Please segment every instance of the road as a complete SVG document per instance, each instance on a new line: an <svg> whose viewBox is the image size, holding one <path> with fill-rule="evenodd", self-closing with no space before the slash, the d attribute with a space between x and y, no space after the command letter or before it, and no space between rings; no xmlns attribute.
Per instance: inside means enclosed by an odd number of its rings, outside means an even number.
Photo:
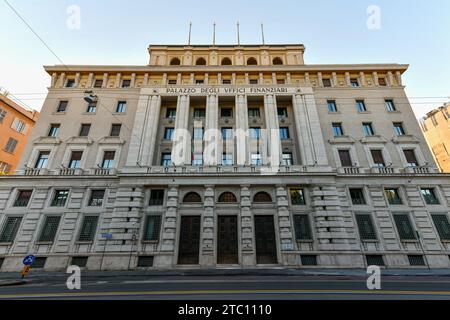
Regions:
<svg viewBox="0 0 450 320"><path fill-rule="evenodd" d="M62 299L101 300L122 299L191 300L201 299L206 300L294 300L298 299L311 300L334 300L338 299L349 300L373 299L394 300L428 299L433 300L450 300L450 278L446 277L422 276L398 276L382 277L381 290L367 290L365 277L335 276L188 276L144 276L134 277L122 276L108 277L104 279L82 279L81 290L68 290L65 283L67 276L61 276L35 280L25 285L0 287L0 300L9 299Z"/></svg>

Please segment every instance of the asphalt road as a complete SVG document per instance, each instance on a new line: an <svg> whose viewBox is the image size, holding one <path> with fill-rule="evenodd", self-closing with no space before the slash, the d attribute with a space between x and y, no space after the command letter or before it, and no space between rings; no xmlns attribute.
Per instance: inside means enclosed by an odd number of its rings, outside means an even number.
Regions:
<svg viewBox="0 0 450 320"><path fill-rule="evenodd" d="M0 287L0 300L9 299L75 299L88 300L119 299L194 300L198 299L205 300L294 300L299 299L312 300L333 300L337 299L350 300L372 299L395 300L427 299L434 300L450 300L450 277L418 276L397 276L383 277L381 283L381 290L368 290L366 284L366 277L330 276L167 276L133 277L119 276L103 279L97 279L89 278L81 281L82 290L68 290L65 282L68 275L42 279L35 278L32 282L23 285Z"/></svg>

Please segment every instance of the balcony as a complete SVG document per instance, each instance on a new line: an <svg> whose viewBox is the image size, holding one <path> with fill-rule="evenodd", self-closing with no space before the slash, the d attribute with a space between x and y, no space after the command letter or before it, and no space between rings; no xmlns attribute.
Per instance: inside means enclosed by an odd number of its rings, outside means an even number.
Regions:
<svg viewBox="0 0 450 320"><path fill-rule="evenodd" d="M403 169L405 173L423 174L435 173L435 171L433 168L426 166L418 167L410 166L412 167L407 167Z"/></svg>
<svg viewBox="0 0 450 320"><path fill-rule="evenodd" d="M337 168L338 173L345 174L360 174L361 172L361 168L359 167L339 167L341 168Z"/></svg>
<svg viewBox="0 0 450 320"><path fill-rule="evenodd" d="M62 168L60 169L59 170L59 175L66 176L70 176L81 175L83 174L83 170L79 168Z"/></svg>
<svg viewBox="0 0 450 320"><path fill-rule="evenodd" d="M47 175L48 173L48 169L42 168L26 168L24 171L24 175L30 176Z"/></svg>
<svg viewBox="0 0 450 320"><path fill-rule="evenodd" d="M111 168L94 168L90 170L90 174L92 175L101 176L113 175L117 173L115 172L118 170Z"/></svg>

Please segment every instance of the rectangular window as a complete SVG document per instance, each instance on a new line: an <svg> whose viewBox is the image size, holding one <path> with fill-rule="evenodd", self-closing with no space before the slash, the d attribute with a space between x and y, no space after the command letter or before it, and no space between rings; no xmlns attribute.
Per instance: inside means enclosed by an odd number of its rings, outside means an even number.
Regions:
<svg viewBox="0 0 450 320"><path fill-rule="evenodd" d="M227 140L232 139L233 137L233 129L230 127L222 127L221 130L222 139Z"/></svg>
<svg viewBox="0 0 450 320"><path fill-rule="evenodd" d="M230 154L223 153L222 156L222 165L225 166L229 166L233 165L233 156L234 155Z"/></svg>
<svg viewBox="0 0 450 320"><path fill-rule="evenodd" d="M15 139L10 137L4 149L5 151L9 153L13 153L14 152L16 147L18 143L19 142Z"/></svg>
<svg viewBox="0 0 450 320"><path fill-rule="evenodd" d="M124 113L126 110L126 101L119 101L116 108L116 113Z"/></svg>
<svg viewBox="0 0 450 320"><path fill-rule="evenodd" d="M352 202L355 205L365 205L366 203L364 195L363 189L359 188L350 188L349 190Z"/></svg>
<svg viewBox="0 0 450 320"><path fill-rule="evenodd" d="M11 167L12 166L4 162L0 161L0 173L3 174L8 174L10 171Z"/></svg>
<svg viewBox="0 0 450 320"><path fill-rule="evenodd" d="M103 84L103 79L96 79L94 83L94 88L101 88Z"/></svg>
<svg viewBox="0 0 450 320"><path fill-rule="evenodd" d="M425 266L425 261L423 256L421 255L408 255L408 259L411 266Z"/></svg>
<svg viewBox="0 0 450 320"><path fill-rule="evenodd" d="M26 125L25 122L21 121L20 119L16 118L12 123L11 128L12 128L16 131L20 133L23 133L25 129Z"/></svg>
<svg viewBox="0 0 450 320"><path fill-rule="evenodd" d="M205 118L205 114L206 110L203 108L196 108L194 109L194 113L193 117L196 118Z"/></svg>
<svg viewBox="0 0 450 320"><path fill-rule="evenodd" d="M405 135L405 131L403 127L403 124L400 122L394 122L393 124L395 133L399 136L404 135Z"/></svg>
<svg viewBox="0 0 450 320"><path fill-rule="evenodd" d="M69 190L56 190L55 193L51 206L58 207L64 207L66 203L69 194Z"/></svg>
<svg viewBox="0 0 450 320"><path fill-rule="evenodd" d="M161 165L164 166L171 166L172 164L171 157L171 153L162 153L161 161Z"/></svg>
<svg viewBox="0 0 450 320"><path fill-rule="evenodd" d="M121 124L113 124L111 125L110 136L113 137L119 137L120 135L121 128Z"/></svg>
<svg viewBox="0 0 450 320"><path fill-rule="evenodd" d="M351 88L352 87L359 87L359 82L357 78L354 78L350 79Z"/></svg>
<svg viewBox="0 0 450 320"><path fill-rule="evenodd" d="M291 203L293 205L305 205L306 203L304 195L304 190L295 188L296 189L290 189L290 193Z"/></svg>
<svg viewBox="0 0 450 320"><path fill-rule="evenodd" d="M232 108L221 108L221 117L226 118L231 118L233 115Z"/></svg>
<svg viewBox="0 0 450 320"><path fill-rule="evenodd" d="M389 204L392 205L400 205L402 204L402 200L399 193L399 189L397 188L385 188L385 194Z"/></svg>
<svg viewBox="0 0 450 320"><path fill-rule="evenodd" d="M196 84L201 85L199 84L204 84L204 80L198 79L197 81L196 79Z"/></svg>
<svg viewBox="0 0 450 320"><path fill-rule="evenodd" d="M40 234L38 242L53 242L57 232L59 225L61 217L62 216L45 216L43 227Z"/></svg>
<svg viewBox="0 0 450 320"><path fill-rule="evenodd" d="M281 127L279 128L280 134L280 139L285 140L290 138L289 132L289 128L287 127Z"/></svg>
<svg viewBox="0 0 450 320"><path fill-rule="evenodd" d="M251 84L256 84L254 85L258 84L258 79L250 79L249 82Z"/></svg>
<svg viewBox="0 0 450 320"><path fill-rule="evenodd" d="M144 237L143 238L144 241L158 241L159 239L161 224L161 216L151 215L147 215L145 221Z"/></svg>
<svg viewBox="0 0 450 320"><path fill-rule="evenodd" d="M169 85L176 85L177 84L177 80L175 79L169 79L168 82Z"/></svg>
<svg viewBox="0 0 450 320"><path fill-rule="evenodd" d="M301 263L301 265L306 266L316 266L317 264L317 256L315 255L303 255L303 253L300 257Z"/></svg>
<svg viewBox="0 0 450 320"><path fill-rule="evenodd" d="M305 214L301 214L303 215L295 215L293 216L294 220L294 225L296 240L299 241L309 241L313 240L311 228L309 218L309 216Z"/></svg>
<svg viewBox="0 0 450 320"><path fill-rule="evenodd" d="M81 126L79 136L81 137L88 136L90 131L91 125L92 124L81 124Z"/></svg>
<svg viewBox="0 0 450 320"><path fill-rule="evenodd" d="M281 85L286 83L286 80L284 79L278 79L276 80L277 84Z"/></svg>
<svg viewBox="0 0 450 320"><path fill-rule="evenodd" d="M83 151L72 151L71 156L69 163L69 168L74 168L72 169L80 168L81 166L81 161L83 153Z"/></svg>
<svg viewBox="0 0 450 320"><path fill-rule="evenodd" d="M385 102L385 106L388 112L395 112L396 110L396 108L393 100L391 99L386 99Z"/></svg>
<svg viewBox="0 0 450 320"><path fill-rule="evenodd" d="M331 81L331 79L327 78L325 78L321 81L323 82L323 86L326 87L330 87L332 86Z"/></svg>
<svg viewBox="0 0 450 320"><path fill-rule="evenodd" d="M45 267L47 257L36 257L34 262L31 266L31 268L36 269L40 269Z"/></svg>
<svg viewBox="0 0 450 320"><path fill-rule="evenodd" d="M248 116L251 118L260 118L260 109L258 108L249 108L248 111Z"/></svg>
<svg viewBox="0 0 450 320"><path fill-rule="evenodd" d="M358 112L363 112L367 111L366 104L365 106L365 101L363 100L356 100L356 108Z"/></svg>
<svg viewBox="0 0 450 320"><path fill-rule="evenodd" d="M381 76L378 80L380 86L385 86L387 85L386 78L382 77Z"/></svg>
<svg viewBox="0 0 450 320"><path fill-rule="evenodd" d="M288 117L288 113L287 108L283 107L279 107L278 106L277 111L278 118L286 118Z"/></svg>
<svg viewBox="0 0 450 320"><path fill-rule="evenodd" d="M343 128L341 123L332 123L333 134L336 138L338 136L342 136L344 135L343 130Z"/></svg>
<svg viewBox="0 0 450 320"><path fill-rule="evenodd" d="M450 240L450 224L446 213L442 214L432 214L432 219L435 226L437 230L441 240Z"/></svg>
<svg viewBox="0 0 450 320"><path fill-rule="evenodd" d="M102 168L105 168L110 169L108 168L113 168L114 165L115 151L104 151L104 154L102 164Z"/></svg>
<svg viewBox="0 0 450 320"><path fill-rule="evenodd" d="M383 157L382 150L376 149L372 149L371 152L372 158L375 165L376 166L381 167L385 167L385 162Z"/></svg>
<svg viewBox="0 0 450 320"><path fill-rule="evenodd" d="M5 222L3 225L0 235L0 243L10 243L14 242L16 236L20 226L22 219L22 217L7 217Z"/></svg>
<svg viewBox="0 0 450 320"><path fill-rule="evenodd" d="M434 188L421 188L421 193L424 199L426 204L431 205L435 205L440 204L439 200L436 195Z"/></svg>
<svg viewBox="0 0 450 320"><path fill-rule="evenodd" d="M166 118L175 119L176 115L176 108L167 108L166 111Z"/></svg>
<svg viewBox="0 0 450 320"><path fill-rule="evenodd" d="M89 201L88 206L96 206L98 207L103 205L105 190L103 189L101 190L93 190L91 191L91 195Z"/></svg>
<svg viewBox="0 0 450 320"><path fill-rule="evenodd" d="M414 230L410 220L408 214L394 214L394 221L401 240L416 240L416 235L415 230Z"/></svg>
<svg viewBox="0 0 450 320"><path fill-rule="evenodd" d="M88 215L84 216L80 231L78 238L78 241L83 242L93 242L95 237L96 232L98 223L98 216L95 216Z"/></svg>
<svg viewBox="0 0 450 320"><path fill-rule="evenodd" d="M0 108L0 122L1 124L6 116L7 112L4 110Z"/></svg>
<svg viewBox="0 0 450 320"><path fill-rule="evenodd" d="M251 164L254 165L262 165L261 155L258 153L254 153L256 154L251 154Z"/></svg>
<svg viewBox="0 0 450 320"><path fill-rule="evenodd" d="M164 137L165 140L172 140L174 131L174 128L170 127L169 128L165 128Z"/></svg>
<svg viewBox="0 0 450 320"><path fill-rule="evenodd" d="M368 266L373 266L371 265L380 266L385 266L384 260L382 255L366 255L366 261Z"/></svg>
<svg viewBox="0 0 450 320"><path fill-rule="evenodd" d="M164 190L162 189L154 189L150 191L150 195L149 204L151 206L159 206L163 205L164 197Z"/></svg>
<svg viewBox="0 0 450 320"><path fill-rule="evenodd" d="M125 79L123 80L122 81L122 88L129 88L131 85L131 80Z"/></svg>
<svg viewBox="0 0 450 320"><path fill-rule="evenodd" d="M65 112L67 110L68 102L69 101L59 101L58 107L57 108L57 112Z"/></svg>
<svg viewBox="0 0 450 320"><path fill-rule="evenodd" d="M340 160L342 168L343 167L353 167L352 159L351 158L350 154L350 150L338 150Z"/></svg>
<svg viewBox="0 0 450 320"><path fill-rule="evenodd" d="M361 240L377 240L377 236L373 222L370 214L355 214L355 216L357 224L360 237Z"/></svg>
<svg viewBox="0 0 450 320"><path fill-rule="evenodd" d="M223 79L222 82L222 84L226 85L230 85L231 84L231 80L229 79Z"/></svg>
<svg viewBox="0 0 450 320"><path fill-rule="evenodd" d="M50 151L40 151L36 162L35 164L35 168L38 169L46 168L47 167L50 153Z"/></svg>
<svg viewBox="0 0 450 320"><path fill-rule="evenodd" d="M193 155L192 164L194 166L201 166L203 163L203 154L195 154Z"/></svg>
<svg viewBox="0 0 450 320"><path fill-rule="evenodd" d="M69 88L71 88L75 86L75 80L73 79L68 79L66 83L66 87Z"/></svg>
<svg viewBox="0 0 450 320"><path fill-rule="evenodd" d="M16 207L27 207L32 194L32 190L20 190L18 193L18 194L13 206Z"/></svg>
<svg viewBox="0 0 450 320"><path fill-rule="evenodd" d="M203 140L204 131L205 130L201 127L197 128L194 128L193 135L193 139L196 140Z"/></svg>
<svg viewBox="0 0 450 320"><path fill-rule="evenodd" d="M404 149L403 151L407 162L409 166L413 167L417 167L419 164L416 157L414 149Z"/></svg>
<svg viewBox="0 0 450 320"><path fill-rule="evenodd" d="M328 111L331 112L337 112L337 108L336 101L334 100L329 100L327 101Z"/></svg>
<svg viewBox="0 0 450 320"><path fill-rule="evenodd" d="M285 166L289 166L293 165L293 160L292 153L282 153L282 156L281 165Z"/></svg>
<svg viewBox="0 0 450 320"><path fill-rule="evenodd" d="M154 256L139 256L138 259L137 267L147 268L149 267L153 267Z"/></svg>
<svg viewBox="0 0 450 320"><path fill-rule="evenodd" d="M255 139L260 139L261 137L261 128L259 127L250 127L250 133L249 131L250 135L249 133L250 138Z"/></svg>
<svg viewBox="0 0 450 320"><path fill-rule="evenodd" d="M71 265L74 265L79 267L80 268L85 268L87 266L88 258L89 257L83 256L79 256L75 257L72 257L71 260Z"/></svg>
<svg viewBox="0 0 450 320"><path fill-rule="evenodd" d="M49 137L57 137L59 133L60 129L60 124L51 124L50 127L48 134Z"/></svg>
<svg viewBox="0 0 450 320"><path fill-rule="evenodd" d="M365 136L372 136L374 135L374 131L372 125L372 123L363 123L363 132Z"/></svg>
<svg viewBox="0 0 450 320"><path fill-rule="evenodd" d="M97 101L93 101L88 103L87 111L85 112L90 113L95 113L96 111L97 105Z"/></svg>

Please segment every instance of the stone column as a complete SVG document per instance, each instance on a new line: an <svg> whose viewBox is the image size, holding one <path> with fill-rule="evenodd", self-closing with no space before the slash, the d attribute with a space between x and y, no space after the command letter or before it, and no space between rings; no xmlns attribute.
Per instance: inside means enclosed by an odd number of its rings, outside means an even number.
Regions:
<svg viewBox="0 0 450 320"><path fill-rule="evenodd" d="M364 86L362 87L366 86L366 80L365 73L361 71L360 74L360 80L361 86Z"/></svg>
<svg viewBox="0 0 450 320"><path fill-rule="evenodd" d="M53 73L52 74L51 83L51 87L55 87L55 86L57 82L57 73L55 72Z"/></svg>
<svg viewBox="0 0 450 320"><path fill-rule="evenodd" d="M337 74L338 73L334 72L332 74L332 86L335 87L339 87L339 84Z"/></svg>
<svg viewBox="0 0 450 320"><path fill-rule="evenodd" d="M317 110L314 97L312 92L305 95L296 94L293 98L293 106L295 121L297 132L300 138L299 141L299 146L301 154L302 164L307 165L327 165L328 161L326 155L324 143Z"/></svg>
<svg viewBox="0 0 450 320"><path fill-rule="evenodd" d="M206 110L205 127L205 134L204 139L205 143L205 147L203 155L204 164L213 166L218 164L220 160L219 159L221 149L219 145L220 140L218 134L218 97L215 95L208 95L207 98Z"/></svg>
<svg viewBox="0 0 450 320"><path fill-rule="evenodd" d="M266 127L267 155L267 159L263 159L263 164L269 164L272 166L279 166L281 159L281 154L282 152L280 135L279 128L277 108L276 99L275 95L269 94L264 97L264 108L266 123Z"/></svg>
<svg viewBox="0 0 450 320"><path fill-rule="evenodd" d="M76 73L75 78L75 83L74 85L77 89L80 85L81 74L80 73Z"/></svg>
<svg viewBox="0 0 450 320"><path fill-rule="evenodd" d="M215 265L214 253L215 243L214 238L215 232L214 227L215 223L214 218L214 186L210 185L205 186L204 204L204 208L203 213L201 219L201 241L200 266L211 266Z"/></svg>
<svg viewBox="0 0 450 320"><path fill-rule="evenodd" d="M114 86L115 88L119 88L121 84L121 80L122 76L121 73L117 73L115 81L115 85Z"/></svg>
<svg viewBox="0 0 450 320"><path fill-rule="evenodd" d="M66 78L66 74L64 72L60 74L58 87L63 88L65 83Z"/></svg>
<svg viewBox="0 0 450 320"><path fill-rule="evenodd" d="M404 85L402 83L402 76L400 71L397 71L396 73L396 77L398 85L400 86Z"/></svg>
<svg viewBox="0 0 450 320"><path fill-rule="evenodd" d="M175 128L173 138L172 157L172 161L174 165L187 165L191 164L191 134L188 129L189 113L189 105L190 99L188 95L183 95L178 97L177 108L177 113L175 123Z"/></svg>
<svg viewBox="0 0 450 320"><path fill-rule="evenodd" d="M108 73L104 73L103 77L102 88L106 88L107 87L108 79Z"/></svg>
<svg viewBox="0 0 450 320"><path fill-rule="evenodd" d="M94 73L89 73L88 78L86 85L86 88L92 88L94 85Z"/></svg>
<svg viewBox="0 0 450 320"><path fill-rule="evenodd" d="M394 79L393 74L390 70L387 74L387 86L393 86L394 84Z"/></svg>
<svg viewBox="0 0 450 320"><path fill-rule="evenodd" d="M287 189L285 185L277 185L276 190L277 218L280 241L281 263L284 265L291 265L295 264L295 257L291 254L294 249L294 244L293 231L290 219L290 214L288 208L288 202Z"/></svg>
<svg viewBox="0 0 450 320"><path fill-rule="evenodd" d="M378 74L375 70L372 74L374 85L374 86L378 87L379 86L378 75Z"/></svg>
<svg viewBox="0 0 450 320"><path fill-rule="evenodd" d="M318 72L317 77L318 75L318 85L319 87L323 87L323 77L321 72Z"/></svg>
<svg viewBox="0 0 450 320"><path fill-rule="evenodd" d="M130 86L132 88L136 87L135 86L136 80L136 73L132 73L131 77Z"/></svg>
<svg viewBox="0 0 450 320"><path fill-rule="evenodd" d="M141 95L139 100L133 129L128 153L127 166L135 166L139 163L140 166L149 166L153 165L154 152L155 148L158 125L160 113L161 97L156 95L151 96L147 95Z"/></svg>
<svg viewBox="0 0 450 320"><path fill-rule="evenodd" d="M248 133L249 127L248 120L248 116L247 99L245 95L239 95L235 97L236 105L236 150L237 158L236 156L237 165L242 166L248 163L248 154L249 150L248 145Z"/></svg>
<svg viewBox="0 0 450 320"><path fill-rule="evenodd" d="M165 212L162 218L161 227L161 231L162 235L160 247L160 254L155 257L155 266L162 267L170 267L174 265L175 261L176 244L177 232L177 218L178 200L179 194L177 185L169 185L167 193L167 207Z"/></svg>
<svg viewBox="0 0 450 320"><path fill-rule="evenodd" d="M147 86L149 81L149 74L147 73L145 73L143 81L143 86Z"/></svg>
<svg viewBox="0 0 450 320"><path fill-rule="evenodd" d="M241 185L240 216L241 240L241 264L243 267L254 266L256 265L256 254L254 242L254 220L251 212L250 185Z"/></svg>

